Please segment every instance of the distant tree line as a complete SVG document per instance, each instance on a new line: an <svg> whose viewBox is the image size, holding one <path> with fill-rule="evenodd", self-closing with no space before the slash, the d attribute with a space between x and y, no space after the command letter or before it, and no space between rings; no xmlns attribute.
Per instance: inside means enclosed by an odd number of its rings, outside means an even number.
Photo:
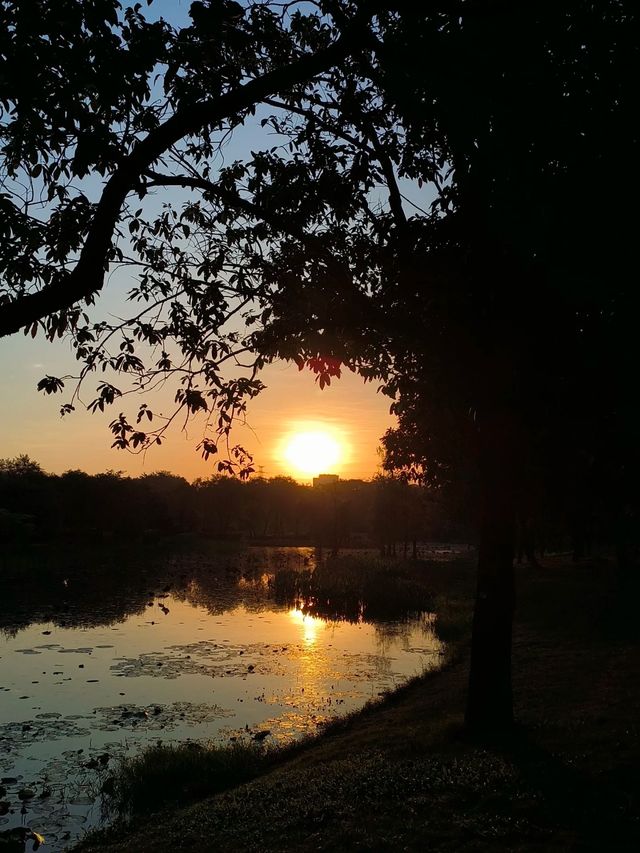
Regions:
<svg viewBox="0 0 640 853"><path fill-rule="evenodd" d="M460 495L437 494L392 476L379 476L371 481L349 480L314 488L286 477L239 479L221 474L189 483L186 479L163 470L135 478L113 471L92 475L80 470L69 470L60 475L46 473L37 462L24 455L11 459L0 459L0 541L39 541L101 537L139 538L192 533L203 536L310 544L328 548L374 546L391 555L416 556L419 541L471 541L474 537L473 521Z"/></svg>

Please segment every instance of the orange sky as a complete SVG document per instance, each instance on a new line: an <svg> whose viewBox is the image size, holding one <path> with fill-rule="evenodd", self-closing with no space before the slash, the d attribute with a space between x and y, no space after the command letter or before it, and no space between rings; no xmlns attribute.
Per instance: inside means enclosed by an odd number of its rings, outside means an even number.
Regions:
<svg viewBox="0 0 640 853"><path fill-rule="evenodd" d="M78 371L67 342L60 341L50 344L38 337L34 341L19 334L0 341L2 380L0 387L0 458L26 453L41 464L44 469L57 474L74 467L93 473L113 469L134 475L167 469L190 480L217 472L215 457L205 464L195 449L203 434L196 420L185 433L175 432L163 446L138 457L110 448L112 437L106 425L123 410L135 416L136 402L130 398L126 404L116 402L106 414L91 415L81 410L61 420L58 406L69 399L70 393L48 397L36 391L36 384L45 374L60 376ZM268 387L252 404L248 414L249 428L238 429L233 441L243 444L253 455L258 471L267 477L286 473L306 482L310 478L292 470L282 455L282 438L296 430L329 430L340 438L344 460L330 472L346 478L371 478L378 470L380 437L394 421L388 413L390 400L377 393L375 384L366 385L349 371L321 392L310 372L299 373L295 366L282 363L269 366L260 377ZM231 140L224 143L225 159L242 158L265 143L269 148L274 141L256 118L245 127L237 128ZM110 274L98 304L95 317L122 316L124 296L132 283L120 269ZM188 23L188 4L160 0L151 8L151 16L163 13L176 24ZM402 184L404 196L416 198L411 204L427 206L433 190L405 180ZM170 397L166 393L154 410L171 409ZM376 204L385 202L386 190L377 189ZM97 381L84 400L91 401ZM170 191L162 192L163 201L173 197Z"/></svg>
<svg viewBox="0 0 640 853"><path fill-rule="evenodd" d="M133 475L160 470L169 470L190 480L215 473L215 459L205 463L195 449L201 437L201 427L196 421L184 432L176 431L164 446L137 456L110 448L111 436L106 425L124 407L117 404L105 415L93 415L80 410L68 417L59 418L59 406L68 396L46 396L36 391L36 382L46 374L61 375L72 367L67 344L52 344L17 335L0 342L0 362L3 367L3 381L0 390L0 458L26 453L54 474L76 467L94 473L110 469L121 470ZM339 436L344 459L331 473L338 473L341 477L370 478L376 473L379 462L377 450L381 435L394 422L388 411L390 400L377 393L375 384L366 384L348 371L321 392L310 371L299 372L296 366L280 362L269 366L261 376L268 388L250 405L247 427L236 429L234 440L252 452L259 471L266 476L287 474L308 482L309 477L291 469L282 452L283 436L294 431L326 429ZM127 405L129 412L136 408L132 400Z"/></svg>

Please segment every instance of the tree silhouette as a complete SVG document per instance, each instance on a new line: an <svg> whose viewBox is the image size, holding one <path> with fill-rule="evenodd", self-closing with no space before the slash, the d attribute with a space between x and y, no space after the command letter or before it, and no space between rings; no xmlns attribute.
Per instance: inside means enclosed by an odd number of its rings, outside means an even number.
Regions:
<svg viewBox="0 0 640 853"><path fill-rule="evenodd" d="M398 109L414 159L432 132L442 140L453 172L440 218L410 264L398 262L399 302L417 322L401 353L394 386L400 429L386 438L392 462L436 481L456 471L475 473L482 501L480 553L467 722L477 728L509 726L512 716L510 661L515 521L551 492L582 525L597 494L608 493L609 512L628 502L637 458L632 376L633 338L628 323L637 311L637 294L628 284L634 264L627 187L607 182L606 214L594 197L593 176L619 157L629 165L624 178L638 187L637 151L630 72L639 57L637 39L631 34L638 11L626 2L598 4L469 4L466 14L426 17L408 10L390 25L385 43L386 93Z"/></svg>
<svg viewBox="0 0 640 853"><path fill-rule="evenodd" d="M639 182L633 75L638 57L635 4L621 0L564 4L471 2L433 4L325 2L305 13L275 4L243 7L223 1L192 4L190 27L145 21L141 9L69 2L61 40L54 4L9 7L2 37L9 70L21 68L28 49L29 70L5 77L3 145L5 164L0 334L18 330L70 336L82 369L63 413L78 405L80 387L103 370L90 409L102 410L127 394L174 381L176 412L162 420L145 399L131 418L122 412L111 424L115 446L138 451L160 441L174 418L203 413L208 421L200 448L206 458L218 453L249 399L262 389L258 371L269 358L288 358L314 371L322 388L345 367L383 384L399 417L399 432L388 437L389 465L435 483L458 477L477 483L481 503L479 577L467 719L473 728L507 727L512 719L510 667L515 519L526 498L557 478L570 503L588 468L594 488L609 486L622 509L632 494L633 327L638 305L628 272L634 268L634 235L627 197ZM108 265L120 263L138 273L130 298L135 307L122 321L102 320L80 302L94 302ZM243 160L221 164L218 159L226 134L252 121L274 135ZM220 473L253 471L244 450L230 447L218 463ZM424 212L405 200L407 182L429 189ZM44 377L40 388L50 394L63 389L66 378ZM593 181L624 163L624 180ZM105 176L105 187L91 196L89 176ZM241 363L242 373L225 379L224 367ZM157 189L177 193L158 204Z"/></svg>

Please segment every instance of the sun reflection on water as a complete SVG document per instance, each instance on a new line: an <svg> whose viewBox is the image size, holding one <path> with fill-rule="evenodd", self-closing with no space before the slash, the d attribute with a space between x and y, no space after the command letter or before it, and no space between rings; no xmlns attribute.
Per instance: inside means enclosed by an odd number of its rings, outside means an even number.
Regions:
<svg viewBox="0 0 640 853"><path fill-rule="evenodd" d="M324 621L305 613L301 610L295 608L289 611L289 616L293 622L300 624L302 638L307 646L311 646L315 644L317 640L317 635L320 628Z"/></svg>

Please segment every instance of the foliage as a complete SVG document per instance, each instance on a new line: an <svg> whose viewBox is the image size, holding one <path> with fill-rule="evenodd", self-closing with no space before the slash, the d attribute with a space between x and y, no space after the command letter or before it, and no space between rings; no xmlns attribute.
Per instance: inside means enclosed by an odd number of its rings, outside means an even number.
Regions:
<svg viewBox="0 0 640 853"><path fill-rule="evenodd" d="M612 491L615 516L637 504L638 445L634 394L636 291L629 283L636 265L634 219L629 203L638 186L638 140L635 128L638 7L629 0L562 4L479 2L421 4L331 0L301 6L209 0L191 4L188 27L147 21L139 4L123 11L111 0L92 5L66 0L63 39L57 37L56 5L43 0L32 5L43 14L23 14L22 5L4 3L3 54L15 68L28 47L31 73L3 78L3 168L0 331L69 336L82 369L61 412L72 412L94 371L102 374L89 409L101 411L134 390L148 394L167 381L174 384L174 412L163 419L145 399L133 416L121 413L111 421L114 446L136 452L160 442L176 418L204 415L203 456L218 455L250 399L263 389L258 372L269 359L286 358L313 370L322 388L345 367L378 384L392 397L400 428L386 437L387 466L437 487L454 478L482 482L484 534L480 565L489 588L479 587L486 637L501 638L501 683L510 704L513 521L534 514L553 490L584 528L598 492ZM89 311L112 264L136 273L123 320L104 320ZM227 164L222 151L229 134L252 124L270 135L242 159ZM217 470L247 476L254 470L244 449L227 446ZM407 181L427 190L424 207L403 197ZM39 385L46 394L63 390L65 378L48 376ZM61 85L60 69L69 66L75 86ZM624 181L608 176L612 164L624 164ZM605 174L604 191L594 191L594 180Z"/></svg>
<svg viewBox="0 0 640 853"><path fill-rule="evenodd" d="M40 465L25 454L12 458L6 458L0 459L0 476L16 476L22 478L31 478L43 475L44 473Z"/></svg>
<svg viewBox="0 0 640 853"><path fill-rule="evenodd" d="M374 559L370 553L360 554L345 554L338 557L330 557L312 570L301 571L286 570L276 573L274 580L274 592L277 600L292 604L303 613L327 619L347 618L351 621L397 619L398 614L417 613L433 610L433 596L417 576L431 568L423 561L418 571L416 561L397 561L389 559Z"/></svg>
<svg viewBox="0 0 640 853"><path fill-rule="evenodd" d="M408 9L388 31L387 93L401 114L412 153L421 142L427 126L416 104L431 101L440 134L450 142L449 158L454 171L448 193L452 212L440 220L438 233L425 246L424 263L433 280L418 295L430 317L416 332L424 337L417 353L403 355L394 381L400 428L385 439L391 465L406 465L419 473L440 458L449 469L472 453L484 418L498 407L508 408L526 437L528 459L520 460L527 489L545 465L555 473L553 487L583 471L588 458L610 471L622 462L614 443L624 435L632 411L628 316L635 314L635 297L626 283L634 262L626 190L616 182L608 184L607 216L596 216L590 177L626 150L635 162L631 94L625 73L638 48L628 28L637 11L628 3L612 2L597 6L523 3L493 15L485 11L455 20L435 16L422 27ZM625 453L632 451L633 440L625 442ZM400 53L409 61L393 62Z"/></svg>
<svg viewBox="0 0 640 853"><path fill-rule="evenodd" d="M189 484L184 478L163 471L133 478L114 471L93 475L74 469L59 475L45 474L37 463L24 456L13 459L0 459L0 537L1 541L71 539L76 543L83 539L139 538L151 541L160 536L186 534L298 544L302 542L332 548L418 539L471 539L474 531L464 518L452 524L446 505L428 504L424 512L396 523L395 517L380 518L375 509L382 493L388 493L387 504L393 500L395 485L391 479L384 484L345 479L329 490L301 485L288 477L254 478L246 482L228 476L218 475ZM416 506L424 505L420 488L403 483L401 487Z"/></svg>
<svg viewBox="0 0 640 853"><path fill-rule="evenodd" d="M241 448L225 447L233 422L262 387L258 372L267 359L284 356L312 369L322 387L346 367L385 384L400 428L386 437L388 465L438 485L453 475L472 481L478 432L499 401L511 408L533 451L522 476L530 481L550 454L572 476L583 458L610 451L623 432L633 297L625 273L632 263L626 188L636 175L607 187L607 217L594 216L591 177L616 160L634 164L633 100L625 75L634 58L634 5L620 0L566 7L528 2L508 7L464 3L459 15L437 5L427 13L413 5L333 2L305 8L221 0L191 4L189 26L148 18L140 5L123 9L114 0L60 5L36 0L28 7L4 4L3 55L9 72L29 53L28 73L4 75L2 139L4 178L1 330L70 336L81 368L64 414L80 403L85 382L102 373L89 409L101 411L135 391L149 394L166 380L173 384L175 412L162 419L147 397L132 414L121 413L111 421L114 446L138 452L161 440L170 422L200 414L206 422L200 450L224 472L252 473L251 461ZM98 300L108 266L136 277L118 322L101 318ZM221 156L228 138L246 128L257 143L244 159L228 163ZM403 195L410 182L423 188L425 212L408 204ZM59 393L70 379L48 376L39 385L45 393ZM614 456L606 471L620 471L620 455Z"/></svg>
<svg viewBox="0 0 640 853"><path fill-rule="evenodd" d="M37 0L29 4L3 3L2 149L3 165L0 334L23 329L32 335L69 336L81 367L79 377L45 377L38 387L47 394L58 393L72 380L73 394L60 410L67 415L82 401L81 388L94 372L103 375L87 408L102 411L132 391L150 391L171 379L176 409L165 419L144 402L132 419L122 413L110 423L115 447L140 451L160 441L174 419L204 412L207 426L200 448L205 458L217 453L219 438L228 439L233 418L244 416L246 402L263 387L256 375L265 360L253 344L253 332L266 322L272 286L264 270L274 270L279 258L269 247L283 231L327 254L320 234L309 234L327 217L327 195L342 220L353 212L352 191L362 195L356 181L342 182L330 163L314 167L314 187L305 184L307 176L295 153L282 157L279 150L288 143L286 109L259 122L278 138L243 162L224 163L222 151L231 132L253 122L258 106L285 92L316 97L323 85L314 78L335 66L356 43L352 35L373 9L349 10L349 19L340 31L320 7L307 12L277 4L253 3L244 8L229 0L211 0L190 5L191 25L178 29L168 21L146 19L140 3L124 9L113 0L91 4L70 0L63 5ZM121 321L96 317L90 307L104 287L106 269L122 269L137 276ZM253 470L243 449L228 447L217 469L246 476ZM223 376L221 370L230 365L236 374Z"/></svg>

